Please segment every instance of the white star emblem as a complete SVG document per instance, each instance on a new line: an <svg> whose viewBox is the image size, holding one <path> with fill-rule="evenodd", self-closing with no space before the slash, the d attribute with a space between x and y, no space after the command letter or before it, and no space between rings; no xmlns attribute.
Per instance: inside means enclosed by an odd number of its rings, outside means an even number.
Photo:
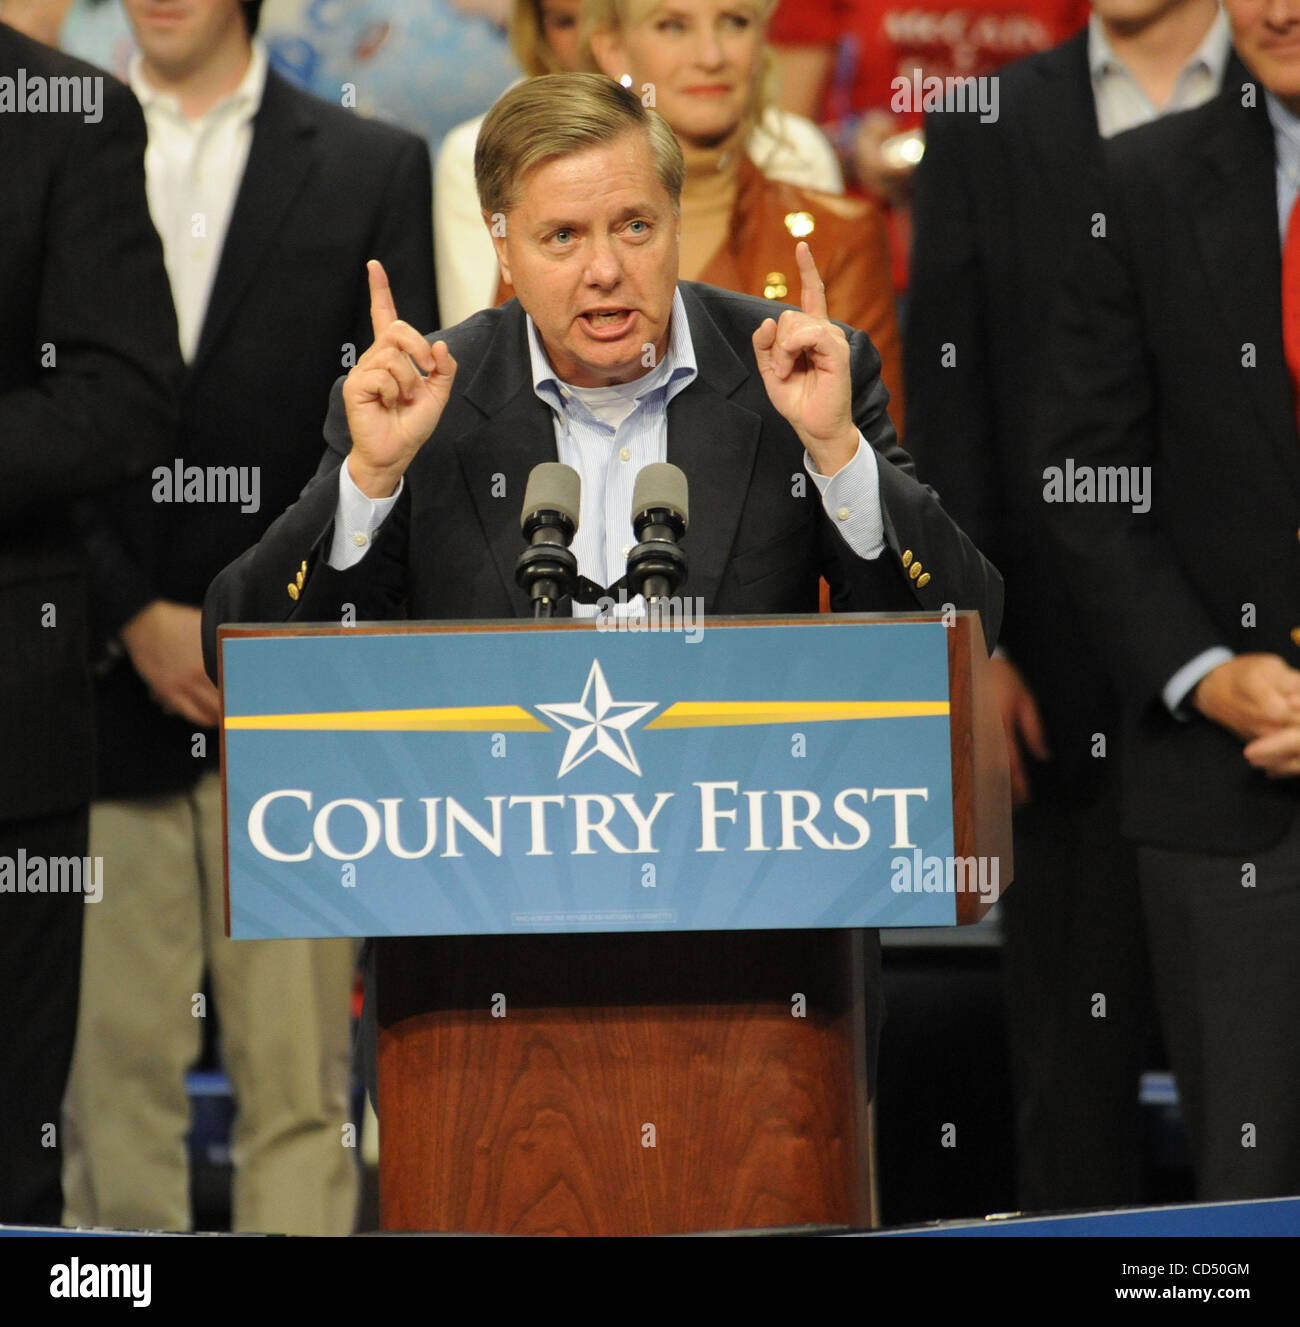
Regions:
<svg viewBox="0 0 1300 1327"><path fill-rule="evenodd" d="M568 730L570 734L557 777L562 777L595 753L601 752L639 777L642 773L627 737L627 730L657 706L658 702L613 702L598 660L593 660L580 703L538 705L534 707Z"/></svg>

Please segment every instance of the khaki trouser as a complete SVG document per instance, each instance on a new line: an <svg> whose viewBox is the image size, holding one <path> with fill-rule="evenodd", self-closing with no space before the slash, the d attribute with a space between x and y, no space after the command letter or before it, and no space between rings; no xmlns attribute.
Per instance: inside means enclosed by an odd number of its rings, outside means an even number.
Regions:
<svg viewBox="0 0 1300 1327"><path fill-rule="evenodd" d="M90 854L103 857L103 898L85 908L82 986L72 1071L64 1104L65 1224L183 1231L191 1227L186 1139L190 1117L183 1076L201 1051L202 973L207 969L219 1017L221 1057L238 1105L231 1140L233 1230L340 1236L353 1230L359 1181L349 1122L350 996L355 952L352 940L231 941L224 936L220 781L210 772L187 794L97 802L91 811Z"/></svg>

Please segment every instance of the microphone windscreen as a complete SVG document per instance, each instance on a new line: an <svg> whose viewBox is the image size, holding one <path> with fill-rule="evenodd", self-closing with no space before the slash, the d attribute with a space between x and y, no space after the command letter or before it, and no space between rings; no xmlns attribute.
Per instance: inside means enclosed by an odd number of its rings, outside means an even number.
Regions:
<svg viewBox="0 0 1300 1327"><path fill-rule="evenodd" d="M540 511L557 512L568 519L576 529L579 522L581 482L578 472L570 466L556 462L545 462L535 466L529 475L521 516L521 528Z"/></svg>
<svg viewBox="0 0 1300 1327"><path fill-rule="evenodd" d="M638 474L635 482L633 496L633 518L650 510L668 510L678 515L684 526L688 523L688 483L685 475L680 468L670 463L653 463L644 467Z"/></svg>

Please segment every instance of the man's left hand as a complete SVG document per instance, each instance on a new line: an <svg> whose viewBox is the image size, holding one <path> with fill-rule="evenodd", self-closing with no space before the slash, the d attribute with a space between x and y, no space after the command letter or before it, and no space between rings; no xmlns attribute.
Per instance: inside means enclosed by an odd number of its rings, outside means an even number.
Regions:
<svg viewBox="0 0 1300 1327"><path fill-rule="evenodd" d="M831 476L853 457L858 446L858 434L852 418L849 344L843 330L829 320L824 286L807 242L799 241L795 252L801 280L801 311L785 310L777 320L768 317L754 332L753 344L758 367L771 403L792 426L821 474Z"/></svg>

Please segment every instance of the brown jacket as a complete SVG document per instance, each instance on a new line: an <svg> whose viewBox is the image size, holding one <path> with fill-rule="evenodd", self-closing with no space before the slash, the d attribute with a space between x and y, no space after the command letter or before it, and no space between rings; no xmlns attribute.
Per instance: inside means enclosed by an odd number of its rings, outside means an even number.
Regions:
<svg viewBox="0 0 1300 1327"><path fill-rule="evenodd" d="M800 290L794 249L798 239L807 239L824 280L830 317L865 332L882 358L882 377L890 393L889 415L901 437L903 431L902 354L895 313L887 235L881 210L871 202L808 190L764 176L747 156L743 160L726 243L716 252L698 279L713 285L798 306Z"/></svg>

